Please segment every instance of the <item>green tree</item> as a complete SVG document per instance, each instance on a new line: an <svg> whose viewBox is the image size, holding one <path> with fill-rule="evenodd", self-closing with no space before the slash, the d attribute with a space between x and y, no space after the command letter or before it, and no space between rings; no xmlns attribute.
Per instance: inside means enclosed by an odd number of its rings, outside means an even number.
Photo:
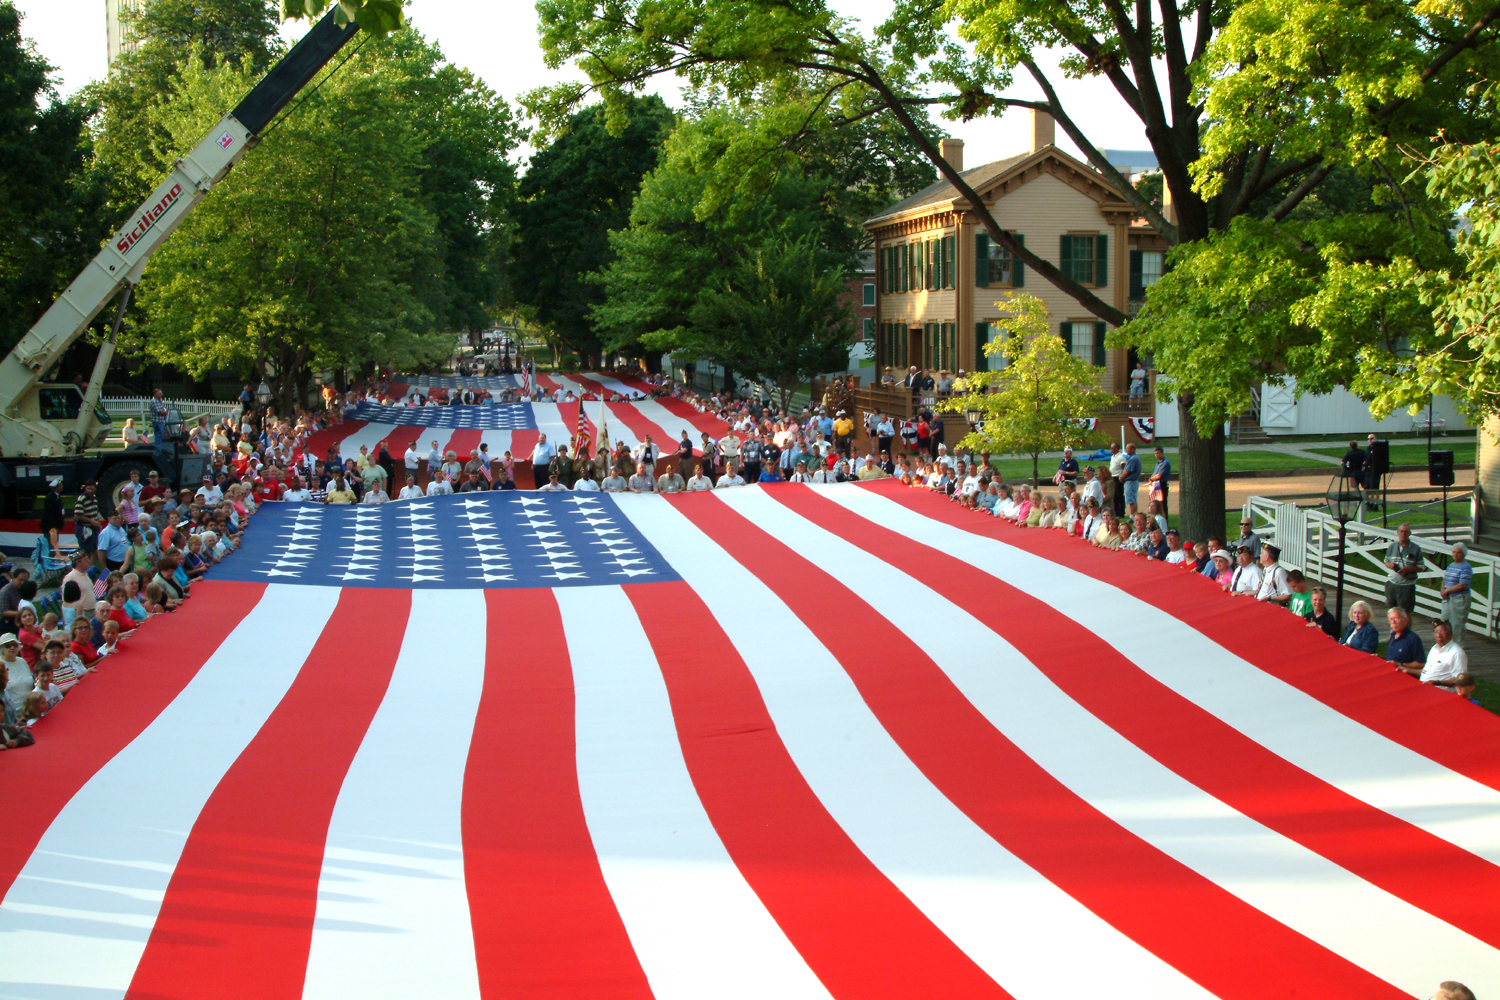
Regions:
<svg viewBox="0 0 1500 1000"><path fill-rule="evenodd" d="M624 228L643 178L656 165L660 147L673 125L673 113L655 96L631 102L629 125L616 137L605 128L605 107L596 105L573 115L564 134L532 156L527 171L519 183L513 213L516 234L510 283L516 300L535 307L538 322L551 328L580 360L597 358L603 344L590 312L605 299L601 285L589 279L610 261L609 231Z"/></svg>
<svg viewBox="0 0 1500 1000"><path fill-rule="evenodd" d="M746 252L773 240L792 242L806 239L818 248L820 268L849 270L864 235L840 202L850 194L843 180L813 174L793 155L760 184L728 192L714 192L716 154L733 145L743 127L732 109L720 105L678 125L664 147L661 163L645 180L632 206L629 226L610 232L611 261L598 275L606 297L592 312L608 352L633 352L648 334L654 351L682 348L693 336L691 314L701 297L728 280Z"/></svg>
<svg viewBox="0 0 1500 1000"><path fill-rule="evenodd" d="M1393 150L1442 126L1480 127L1461 89L1490 57L1500 9L1481 3L1404 0L1167 0L1130 6L1116 0L1082 6L1049 0L902 0L873 42L820 1L791 5L775 0L684 7L668 0L538 0L543 46L552 65L572 60L588 75L589 85L560 85L527 98L548 127L590 92L600 91L617 124L627 116L627 96L659 73L676 73L742 102L761 92L800 94L811 73L825 85L818 100L792 99L779 113L764 115L765 148L809 128L842 127L878 116L894 122L965 200L993 240L1110 325L1123 326L1127 316L1004 232L969 185L943 160L923 110L936 105L949 120L967 120L1021 106L1048 112L1085 156L1173 246L1195 244L1248 215L1280 225L1342 167L1381 176L1396 201L1409 195L1394 178ZM1282 364L1279 354L1250 359L1248 350L1223 351L1218 368L1172 373L1182 420L1183 525L1192 534L1206 534L1221 523L1224 499L1220 394L1198 406L1198 391L1231 381L1246 402L1260 364ZM1065 49L1064 74L1106 81L1138 119L1157 157L1176 220L1124 180L1076 121L1033 55L1044 46ZM1004 96L1017 74L1031 78L1043 92L1041 101ZM1128 329L1111 334L1114 345L1130 343L1135 334Z"/></svg>
<svg viewBox="0 0 1500 1000"><path fill-rule="evenodd" d="M253 76L264 72L286 48L277 34L276 7L270 0L149 0L139 8L122 8L122 23L139 39L136 48L122 52L110 75L86 88L87 98L98 107L96 155L111 184L112 206L122 214L134 209L166 172L180 151L154 121L149 109L174 100L182 66L190 60L210 69L225 63L238 66L248 61Z"/></svg>
<svg viewBox="0 0 1500 1000"><path fill-rule="evenodd" d="M941 405L948 412L976 411L983 415L978 430L969 432L958 444L966 450L996 454L1027 454L1033 458L1033 486L1039 484L1039 454L1098 442L1103 437L1087 430L1082 420L1108 406L1114 397L1098 385L1097 368L1073 354L1058 335L1050 333L1045 304L1034 296L1010 293L998 306L1009 315L1004 320L1008 336L988 343L985 353L992 359L991 370L971 373L962 380L961 393Z"/></svg>
<svg viewBox="0 0 1500 1000"><path fill-rule="evenodd" d="M436 215L423 196L422 179L433 138L427 131L442 118L431 102L447 93L443 87L424 87L412 70L411 39L398 37L377 43L336 73L326 70L320 86L224 180L155 254L137 296L143 319L133 337L150 358L199 374L212 369L265 372L283 405L305 395L311 370L420 365L439 360L451 351L452 335L435 333L431 300L442 297L443 248ZM191 59L182 66L175 100L151 107L151 123L185 149L248 89L255 76L250 62L209 68Z"/></svg>
<svg viewBox="0 0 1500 1000"><path fill-rule="evenodd" d="M92 109L84 99L60 100L50 77L54 69L37 55L21 35L21 16L11 2L0 2L0 298L7 304L0 322L0 351L8 351L52 303L97 249L109 226L104 206L104 187L93 165L87 128Z"/></svg>
<svg viewBox="0 0 1500 1000"><path fill-rule="evenodd" d="M692 334L672 341L694 357L709 359L750 377L776 385L784 409L793 390L819 373L844 367L854 326L853 316L844 300L844 270L821 263L822 254L809 239L788 242L774 240L747 253L728 279L698 300L692 311Z"/></svg>
<svg viewBox="0 0 1500 1000"><path fill-rule="evenodd" d="M1423 160L1420 175L1431 198L1462 212L1466 223L1456 237L1456 265L1444 268L1419 268L1411 258L1398 258L1383 268L1369 268L1351 275L1351 283L1363 279L1366 299L1398 298L1404 303L1414 296L1432 310L1429 323L1412 323L1401 340L1367 347L1361 354L1360 388L1372 399L1372 410L1382 416L1398 408L1424 406L1430 393L1448 394L1471 422L1477 425L1500 411L1500 146L1485 140L1477 143L1442 142Z"/></svg>

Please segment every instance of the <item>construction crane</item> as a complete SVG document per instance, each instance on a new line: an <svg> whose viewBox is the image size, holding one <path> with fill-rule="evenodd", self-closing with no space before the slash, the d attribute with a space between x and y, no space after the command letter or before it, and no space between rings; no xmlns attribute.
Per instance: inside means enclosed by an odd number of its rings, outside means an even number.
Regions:
<svg viewBox="0 0 1500 1000"><path fill-rule="evenodd" d="M90 479L98 480L100 509L113 509L120 486L137 470L143 479L154 470L168 483L195 483L208 468L209 456L189 449L181 419L169 423L161 441L88 455L108 438L114 421L100 404L100 394L132 290L139 283L151 255L246 154L288 103L359 30L357 23L340 24L331 10L282 58L233 110L224 115L191 151L175 161L168 174L0 363L0 490L4 493L5 514L16 515L60 476L68 489ZM43 381L99 313L114 298L119 298L109 336L101 345L88 385Z"/></svg>

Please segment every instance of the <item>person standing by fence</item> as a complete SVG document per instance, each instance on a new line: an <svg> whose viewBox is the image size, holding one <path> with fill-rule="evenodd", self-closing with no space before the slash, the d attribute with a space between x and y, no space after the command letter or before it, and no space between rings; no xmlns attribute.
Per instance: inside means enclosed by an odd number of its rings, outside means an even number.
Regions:
<svg viewBox="0 0 1500 1000"><path fill-rule="evenodd" d="M1411 530L1408 524L1401 524L1397 530L1397 540L1389 545L1386 552L1384 562L1390 573L1385 583L1386 604L1390 607L1399 607L1410 613L1415 610L1415 595L1417 578L1423 564L1422 549L1411 541Z"/></svg>
<svg viewBox="0 0 1500 1000"><path fill-rule="evenodd" d="M1460 542L1452 547L1452 563L1444 570L1443 585L1440 595L1443 600L1443 617L1447 619L1452 629L1453 640L1457 645L1463 646L1472 597L1471 588L1474 568L1467 561L1467 547Z"/></svg>

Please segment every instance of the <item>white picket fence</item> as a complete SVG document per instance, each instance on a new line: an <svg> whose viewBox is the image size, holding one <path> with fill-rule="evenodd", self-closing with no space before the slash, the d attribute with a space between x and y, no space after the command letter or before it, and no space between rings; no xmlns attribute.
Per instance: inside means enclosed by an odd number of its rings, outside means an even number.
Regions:
<svg viewBox="0 0 1500 1000"><path fill-rule="evenodd" d="M1263 540L1280 548L1282 564L1330 586L1338 577L1339 525L1324 507L1299 507L1293 498L1250 497L1242 513L1253 521L1253 529ZM1346 524L1344 571L1344 591L1384 601L1388 570L1383 563L1386 551L1397 535L1395 522L1389 527L1355 519ZM1412 539L1423 550L1423 567L1417 578L1416 611L1432 618L1440 615L1442 601L1437 597L1454 542L1472 543L1472 521L1450 524L1446 542L1441 525L1418 525L1412 527ZM1470 548L1467 559L1474 571L1468 628L1496 638L1495 583L1499 557ZM1469 494L1462 494L1448 503L1466 514L1471 503Z"/></svg>
<svg viewBox="0 0 1500 1000"><path fill-rule="evenodd" d="M198 417L207 415L213 423L224 415L238 415L241 409L238 402L219 400L165 399L167 405L178 409L184 420L190 424L196 423ZM134 418L138 428L148 429L150 424L149 415L149 397L128 397L113 396L101 398L101 402L107 412L122 426L125 418Z"/></svg>

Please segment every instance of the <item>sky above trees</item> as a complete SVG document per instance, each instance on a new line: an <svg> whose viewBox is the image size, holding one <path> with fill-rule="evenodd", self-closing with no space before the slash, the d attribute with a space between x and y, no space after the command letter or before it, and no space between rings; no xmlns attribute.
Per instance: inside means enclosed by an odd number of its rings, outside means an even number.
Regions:
<svg viewBox="0 0 1500 1000"><path fill-rule="evenodd" d="M503 4L477 4L464 0L412 0L408 8L409 22L427 38L439 45L449 62L468 68L509 101L538 85L579 77L575 70L551 71L544 67L535 32L535 9L527 0ZM96 0L16 0L25 17L21 32L36 44L42 56L59 69L61 94L68 95L106 72L103 4ZM1064 80L1052 55L1039 61L1059 85L1060 96L1096 143L1111 148L1146 148L1138 123L1108 85L1096 79L1084 81ZM984 119L955 127L954 134L965 141L965 163L971 166L1016 153L1029 142L1027 116L1016 112L1001 120ZM833 0L832 7L872 28L889 15L892 0ZM662 80L648 89L676 107L682 104L675 81ZM1020 81L1005 94L1040 99L1041 93L1029 80ZM284 35L292 41L307 29L302 21L282 26ZM1077 154L1059 131L1059 146ZM523 160L532 150L523 147L516 151Z"/></svg>

